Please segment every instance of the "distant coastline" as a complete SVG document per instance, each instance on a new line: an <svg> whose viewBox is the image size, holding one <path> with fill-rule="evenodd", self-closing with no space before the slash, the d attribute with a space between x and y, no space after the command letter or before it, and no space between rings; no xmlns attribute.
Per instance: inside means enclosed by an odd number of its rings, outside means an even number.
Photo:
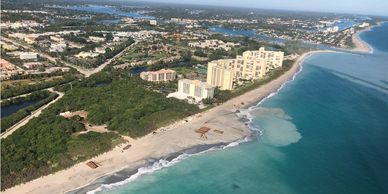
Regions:
<svg viewBox="0 0 388 194"><path fill-rule="evenodd" d="M361 52L373 53L373 48L360 37L361 34L365 32L370 31L372 28L380 26L387 21L381 21L383 22L378 22L377 25L370 26L364 29L360 30L353 34L352 39L353 42L355 46L356 47L352 49L352 51Z"/></svg>

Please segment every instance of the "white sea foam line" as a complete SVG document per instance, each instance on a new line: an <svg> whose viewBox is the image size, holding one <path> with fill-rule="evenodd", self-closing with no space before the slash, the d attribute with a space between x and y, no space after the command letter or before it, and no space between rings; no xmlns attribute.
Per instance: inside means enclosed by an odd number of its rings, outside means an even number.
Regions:
<svg viewBox="0 0 388 194"><path fill-rule="evenodd" d="M107 184L103 184L97 188L91 191L88 191L87 194L94 194L101 191L106 190L110 190L122 185L129 183L144 175L152 173L163 169L174 165L185 159L189 158L189 157L202 154L211 151L223 150L229 148L234 147L242 143L244 143L250 141L250 140L247 136L246 138L235 141L228 144L224 146L218 147L212 147L206 150L197 153L191 154L184 153L182 154L170 161L164 160L166 159L161 159L155 162L150 166L142 167L138 169L138 172L132 175L128 178L122 181L117 182L115 183Z"/></svg>
<svg viewBox="0 0 388 194"><path fill-rule="evenodd" d="M242 143L248 142L251 140L249 137L245 137L245 138L232 142L224 146L218 147L212 147L206 150L197 153L191 154L184 153L182 154L170 161L168 161L164 159L160 159L159 161L155 162L150 166L142 167L138 169L138 172L132 175L128 178L122 181L117 182L115 183L107 184L103 184L97 188L91 191L88 191L87 194L94 194L101 191L106 190L110 190L122 185L129 183L144 175L149 174L174 165L183 160L188 158L192 156L198 155L212 151L222 150L240 145ZM253 120L253 116L248 112L250 112L247 108L246 110L242 110L243 112L237 116L241 117L240 118L244 116L248 119L247 123L250 129L254 131L258 131L261 136L261 130L260 130L248 124Z"/></svg>
<svg viewBox="0 0 388 194"><path fill-rule="evenodd" d="M359 41L366 45L369 49L369 53L372 54L374 54L375 51L373 46L366 41L361 38L361 34L366 32L374 30L373 29L373 28L382 26L383 23L385 23L387 22L382 22L382 23L378 23L378 25L376 26L371 27L365 30L364 30L357 34L357 39L358 37Z"/></svg>
<svg viewBox="0 0 388 194"><path fill-rule="evenodd" d="M303 60L298 63L300 63L299 66L299 70L294 74L290 80L288 80L282 84L281 85L276 91L271 93L260 101L258 103L254 108L256 108L266 100L269 99L279 93L281 90L282 89L289 83L295 80L296 76L302 71L303 67L303 65L302 65L305 61L308 58L313 55L313 53L308 56L306 56Z"/></svg>
<svg viewBox="0 0 388 194"><path fill-rule="evenodd" d="M260 137L263 133L263 129L262 131L259 127L256 127L251 124L254 118L251 113L253 111L260 107L261 104L266 100L271 98L280 92L280 90L284 88L287 84L295 80L297 75L303 70L303 64L307 58L311 57L313 55L317 53L310 53L302 59L302 60L298 62L299 68L299 70L295 73L294 74L291 79L281 84L281 85L276 91L271 93L261 100L255 105L248 108L249 109L241 110L238 114L239 117L244 117L248 119L249 120L247 123L249 128L253 131L258 131Z"/></svg>

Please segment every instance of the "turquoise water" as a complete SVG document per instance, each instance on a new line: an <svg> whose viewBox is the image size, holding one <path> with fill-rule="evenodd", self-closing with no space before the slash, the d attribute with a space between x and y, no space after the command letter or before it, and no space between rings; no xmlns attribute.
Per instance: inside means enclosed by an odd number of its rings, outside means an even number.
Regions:
<svg viewBox="0 0 388 194"><path fill-rule="evenodd" d="M250 110L252 118L251 126L262 130L262 135L250 141L231 148L195 155L170 166L142 176L134 180L118 183L119 186L107 185L99 193L234 193L319 194L379 194L388 193L388 53L384 53L388 48L386 36L380 33L388 34L388 25L386 24L361 35L375 48L375 54L328 53L314 55L303 62L303 69L293 81L287 84L275 95Z"/></svg>

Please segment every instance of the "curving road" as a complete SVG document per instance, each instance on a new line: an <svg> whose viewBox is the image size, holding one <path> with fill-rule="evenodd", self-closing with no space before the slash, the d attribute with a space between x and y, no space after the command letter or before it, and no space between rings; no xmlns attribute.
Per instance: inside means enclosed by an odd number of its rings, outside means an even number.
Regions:
<svg viewBox="0 0 388 194"><path fill-rule="evenodd" d="M6 130L5 132L1 133L0 138L1 139L5 138L10 135L15 131L26 124L33 118L37 117L41 114L43 110L50 106L50 105L54 103L64 96L64 93L53 90L53 88L48 88L47 90L51 92L57 93L59 95L57 98L43 106L34 111L28 116L24 118Z"/></svg>
<svg viewBox="0 0 388 194"><path fill-rule="evenodd" d="M101 71L103 69L114 60L117 58L122 56L125 52L138 43L137 41L136 41L124 49L113 57L107 60L102 64L96 68L92 69L86 69L70 64L59 59L54 58L44 53L40 52L33 48L16 42L16 41L3 37L1 37L2 40L24 48L32 50L42 56L53 62L59 61L67 66L77 69L77 70L86 77L92 76L91 75ZM53 88L48 88L49 91L57 93L59 96L55 99L47 104L34 111L28 116L24 118L20 121L14 125L12 126L0 135L0 139L5 138L21 127L28 123L32 118L37 117L42 113L42 111L57 101L64 96L64 93L58 92L59 91L54 91ZM18 96L18 97L27 95L29 94L23 94Z"/></svg>

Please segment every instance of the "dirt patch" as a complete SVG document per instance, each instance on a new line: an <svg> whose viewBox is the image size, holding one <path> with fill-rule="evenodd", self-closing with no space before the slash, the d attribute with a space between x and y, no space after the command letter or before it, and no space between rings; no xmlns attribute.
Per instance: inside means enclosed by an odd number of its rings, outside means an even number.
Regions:
<svg viewBox="0 0 388 194"><path fill-rule="evenodd" d="M65 118L71 118L75 116L79 116L80 118L79 122L83 124L85 127L86 131L83 131L76 134L83 134L88 132L91 131L102 133L104 133L109 132L107 126L108 125L93 125L88 122L87 119L88 112L83 110L81 110L79 111L71 112L67 111L69 112L60 113L59 115L64 117Z"/></svg>

